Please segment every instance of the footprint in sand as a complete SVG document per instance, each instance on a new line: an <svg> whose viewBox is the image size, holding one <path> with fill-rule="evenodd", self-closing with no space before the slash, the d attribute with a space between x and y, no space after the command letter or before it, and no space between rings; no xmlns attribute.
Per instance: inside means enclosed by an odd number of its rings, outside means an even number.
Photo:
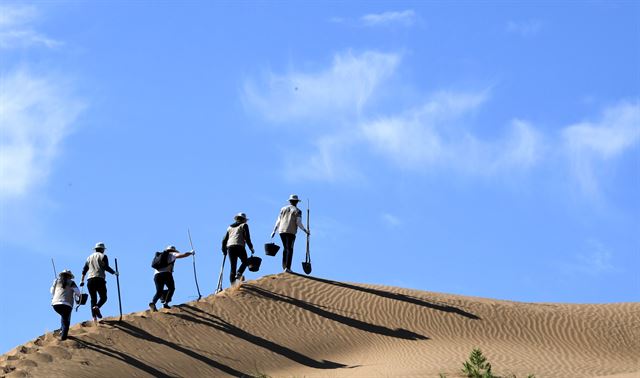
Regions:
<svg viewBox="0 0 640 378"><path fill-rule="evenodd" d="M49 363L53 362L54 358L50 354L41 352L39 352L34 354L29 358L33 361L39 363Z"/></svg>

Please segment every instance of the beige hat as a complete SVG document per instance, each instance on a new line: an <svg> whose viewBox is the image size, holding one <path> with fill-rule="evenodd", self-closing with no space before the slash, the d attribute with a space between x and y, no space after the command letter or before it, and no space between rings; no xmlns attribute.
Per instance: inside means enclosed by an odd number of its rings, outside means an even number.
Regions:
<svg viewBox="0 0 640 378"><path fill-rule="evenodd" d="M106 247L104 243L103 242L100 242L96 243L96 244L94 248L95 250L100 249L106 250Z"/></svg>
<svg viewBox="0 0 640 378"><path fill-rule="evenodd" d="M299 195L293 194L291 194L289 198L289 201L296 201L301 202L301 201L298 196Z"/></svg>
<svg viewBox="0 0 640 378"><path fill-rule="evenodd" d="M178 251L175 246L171 245L168 245L165 249L165 251L173 251L177 252Z"/></svg>
<svg viewBox="0 0 640 378"><path fill-rule="evenodd" d="M73 273L69 270L67 268L59 273L59 276L62 277L64 275L69 275L72 280L74 277Z"/></svg>

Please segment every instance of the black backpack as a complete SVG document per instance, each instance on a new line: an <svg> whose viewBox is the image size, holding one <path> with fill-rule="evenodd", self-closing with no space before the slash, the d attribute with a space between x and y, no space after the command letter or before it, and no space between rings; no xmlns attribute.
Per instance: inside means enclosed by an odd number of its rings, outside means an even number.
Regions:
<svg viewBox="0 0 640 378"><path fill-rule="evenodd" d="M168 256L170 252L171 251L165 251L161 252L156 252L151 264L151 267L155 269L160 269L165 268L169 266L168 260Z"/></svg>

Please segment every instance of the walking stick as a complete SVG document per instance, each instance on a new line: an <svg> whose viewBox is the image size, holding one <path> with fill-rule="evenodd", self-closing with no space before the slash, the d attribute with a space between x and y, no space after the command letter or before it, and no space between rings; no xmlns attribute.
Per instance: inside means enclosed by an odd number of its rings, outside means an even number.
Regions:
<svg viewBox="0 0 640 378"><path fill-rule="evenodd" d="M52 257L51 260L54 272L54 277L56 280L58 276L57 273L55 265L54 260Z"/></svg>
<svg viewBox="0 0 640 378"><path fill-rule="evenodd" d="M118 321L121 322L122 320L122 314L121 297L120 293L119 274L117 258L115 258L115 266L117 275L116 276L117 284L118 300L119 304L119 308L120 316Z"/></svg>
<svg viewBox="0 0 640 378"><path fill-rule="evenodd" d="M197 290L198 294L198 301L200 300L202 296L200 292L197 277L196 270L195 255L195 250L192 241L192 240L189 228L188 230L188 234L190 243L192 250L194 253L192 256L193 258L193 265L194 277Z"/></svg>
<svg viewBox="0 0 640 378"><path fill-rule="evenodd" d="M223 259L223 260L220 272L218 283L216 290L216 294L222 291L222 287L223 273L225 263L227 255L225 253Z"/></svg>

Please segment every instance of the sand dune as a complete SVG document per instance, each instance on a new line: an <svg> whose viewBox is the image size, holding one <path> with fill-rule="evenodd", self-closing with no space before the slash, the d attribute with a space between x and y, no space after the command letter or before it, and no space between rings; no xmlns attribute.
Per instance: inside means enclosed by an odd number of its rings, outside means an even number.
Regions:
<svg viewBox="0 0 640 378"><path fill-rule="evenodd" d="M126 315L121 323L110 317L98 328L86 322L72 327L69 340L61 342L48 333L0 357L0 373L7 377L203 377L268 375L272 377L431 377L443 372L451 377L459 376L461 364L474 347L480 347L499 375L516 374L521 378L533 373L538 377L579 377L608 376L618 378L640 377L640 303L585 305L520 303L379 286L345 283L292 274L279 274L252 281L201 300L154 313L147 311Z"/></svg>

